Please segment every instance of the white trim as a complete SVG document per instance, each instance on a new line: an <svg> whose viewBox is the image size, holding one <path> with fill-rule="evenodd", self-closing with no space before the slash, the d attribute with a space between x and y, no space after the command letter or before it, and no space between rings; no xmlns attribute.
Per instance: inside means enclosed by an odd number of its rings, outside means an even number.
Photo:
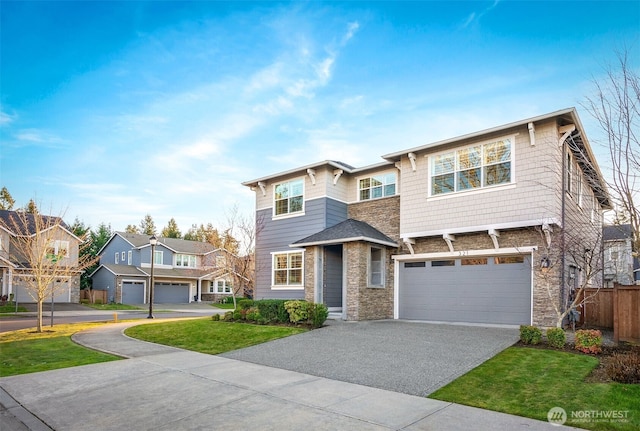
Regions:
<svg viewBox="0 0 640 431"><path fill-rule="evenodd" d="M304 284L305 280L305 249L293 249L295 250L276 251L270 252L271 256L271 265L270 269L271 277L271 290L304 290L305 286ZM288 260L290 255L295 253L299 253L302 255L301 274L301 284L289 285L275 285L275 277L274 256L281 254L286 254ZM287 267L287 271L291 270ZM288 280L288 274L287 277Z"/></svg>
<svg viewBox="0 0 640 431"><path fill-rule="evenodd" d="M305 176L303 176L281 181L273 184L272 189L272 219L277 219L290 217L295 216L304 215L305 211L305 205L306 185ZM288 206L289 210L285 213L281 214L276 214L276 195L275 197L277 186L287 183L292 183L295 182L302 182L302 207L300 211L292 212L290 210L290 200L292 196L287 196Z"/></svg>
<svg viewBox="0 0 640 431"><path fill-rule="evenodd" d="M437 195L433 196L429 194L427 197L427 201L430 202L457 197L461 197L476 194L487 193L502 190L515 189L517 185L516 182L508 183L489 186L449 193ZM431 186L429 182L429 187L428 193L432 192L430 191Z"/></svg>
<svg viewBox="0 0 640 431"><path fill-rule="evenodd" d="M386 249L382 247L370 246L368 248L367 271L367 288L385 289L386 285ZM372 270L372 251L375 249L380 251L380 278L381 284L372 284L371 280Z"/></svg>
<svg viewBox="0 0 640 431"><path fill-rule="evenodd" d="M403 233L399 234L401 239L407 239L423 237L441 236L446 233L453 234L471 233L475 232L482 233L492 229L499 230L511 229L527 227L540 226L545 224L561 226L560 221L555 218L547 218L543 219L527 220L522 221L499 223L487 225L481 225L448 229L443 229L428 231L424 231Z"/></svg>
<svg viewBox="0 0 640 431"><path fill-rule="evenodd" d="M530 254L539 248L536 246L526 246L524 247L514 247L495 249L465 250L450 252L444 252L424 253L411 255L409 254L392 256L392 259L398 262L412 261L433 260L443 258L453 258L478 257L521 254Z"/></svg>

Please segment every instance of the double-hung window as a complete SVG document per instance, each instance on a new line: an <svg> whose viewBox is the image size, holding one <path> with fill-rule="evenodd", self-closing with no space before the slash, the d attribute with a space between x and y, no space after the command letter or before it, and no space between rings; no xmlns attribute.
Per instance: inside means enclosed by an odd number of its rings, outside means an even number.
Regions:
<svg viewBox="0 0 640 431"><path fill-rule="evenodd" d="M396 173L390 173L388 174L378 175L360 179L358 184L359 188L359 201L381 198L382 197L392 196L396 194Z"/></svg>
<svg viewBox="0 0 640 431"><path fill-rule="evenodd" d="M215 287L215 292L210 293L228 294L232 293L233 285L231 281L223 279L218 279L220 280L216 280Z"/></svg>
<svg viewBox="0 0 640 431"><path fill-rule="evenodd" d="M304 180L301 179L276 184L274 188L274 216L280 216L290 214L300 213L303 211L304 193Z"/></svg>
<svg viewBox="0 0 640 431"><path fill-rule="evenodd" d="M512 138L506 138L496 141L472 146L432 156L430 162L430 186L431 196L435 196L450 193L484 188L512 182Z"/></svg>
<svg viewBox="0 0 640 431"><path fill-rule="evenodd" d="M276 288L303 288L303 252L299 251L297 252L289 252L275 253L273 254L272 273L272 285Z"/></svg>
<svg viewBox="0 0 640 431"><path fill-rule="evenodd" d="M153 261L155 265L162 265L163 263L163 251L154 251Z"/></svg>

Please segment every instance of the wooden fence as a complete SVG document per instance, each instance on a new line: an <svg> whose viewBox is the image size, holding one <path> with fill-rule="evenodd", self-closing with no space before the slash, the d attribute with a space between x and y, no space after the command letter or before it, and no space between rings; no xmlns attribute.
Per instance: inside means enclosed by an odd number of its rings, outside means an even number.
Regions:
<svg viewBox="0 0 640 431"><path fill-rule="evenodd" d="M107 290L92 290L93 302L100 302L103 304L107 303ZM86 300L92 302L90 293L88 289L82 289L80 292L80 297L81 301Z"/></svg>
<svg viewBox="0 0 640 431"><path fill-rule="evenodd" d="M581 323L591 326L613 329L615 342L620 341L640 342L640 286L629 286L615 285L614 288L590 289L585 289L584 293L586 300L582 308Z"/></svg>

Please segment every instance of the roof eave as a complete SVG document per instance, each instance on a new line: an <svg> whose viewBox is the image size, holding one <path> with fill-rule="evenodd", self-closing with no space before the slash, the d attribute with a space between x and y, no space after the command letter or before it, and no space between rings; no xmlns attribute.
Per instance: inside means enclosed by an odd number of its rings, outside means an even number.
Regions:
<svg viewBox="0 0 640 431"><path fill-rule="evenodd" d="M311 241L303 243L294 243L289 245L289 247L294 248L317 246L326 245L333 245L345 243L350 242L356 242L360 241L378 244L393 247L398 247L398 244L394 242L382 240L364 236L357 236L359 237L342 238L326 240L315 241Z"/></svg>

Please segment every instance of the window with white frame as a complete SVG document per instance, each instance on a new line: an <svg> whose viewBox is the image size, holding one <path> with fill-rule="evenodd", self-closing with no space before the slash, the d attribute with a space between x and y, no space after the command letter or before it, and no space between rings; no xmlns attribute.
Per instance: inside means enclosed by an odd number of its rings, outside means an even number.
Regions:
<svg viewBox="0 0 640 431"><path fill-rule="evenodd" d="M571 194L572 192L573 170L573 161L570 152L567 152L566 157L566 174L565 185L567 193Z"/></svg>
<svg viewBox="0 0 640 431"><path fill-rule="evenodd" d="M510 137L488 143L480 144L440 154L430 157L430 188L431 196L476 189L511 183L513 170L512 141Z"/></svg>
<svg viewBox="0 0 640 431"><path fill-rule="evenodd" d="M396 173L388 173L390 174L377 175L360 179L358 183L359 195L359 201L374 199L384 197L396 195Z"/></svg>
<svg viewBox="0 0 640 431"><path fill-rule="evenodd" d="M114 258L115 264L119 264L119 252L115 252L115 256Z"/></svg>
<svg viewBox="0 0 640 431"><path fill-rule="evenodd" d="M384 249L377 247L371 246L369 249L368 282L369 287L384 287Z"/></svg>
<svg viewBox="0 0 640 431"><path fill-rule="evenodd" d="M125 260L125 251L122 251L121 254L121 259L123 263Z"/></svg>
<svg viewBox="0 0 640 431"><path fill-rule="evenodd" d="M211 285L210 290L212 291L211 293L227 294L231 294L233 290L233 284L230 280L224 279L218 279L215 283Z"/></svg>
<svg viewBox="0 0 640 431"><path fill-rule="evenodd" d="M51 260L56 261L60 259L65 258L69 256L69 241L57 240L52 240L47 244L46 253L46 257Z"/></svg>
<svg viewBox="0 0 640 431"><path fill-rule="evenodd" d="M163 251L156 251L158 250L154 251L154 261L153 259L154 264L159 265L163 264Z"/></svg>
<svg viewBox="0 0 640 431"><path fill-rule="evenodd" d="M132 265L132 251L130 251L132 250L128 251L127 262L128 265Z"/></svg>
<svg viewBox="0 0 640 431"><path fill-rule="evenodd" d="M272 285L277 288L286 288L288 287L303 288L303 252L299 251L293 251L291 252L273 253L272 272Z"/></svg>
<svg viewBox="0 0 640 431"><path fill-rule="evenodd" d="M274 188L274 215L278 216L298 213L303 211L304 195L304 180L301 179L276 184Z"/></svg>
<svg viewBox="0 0 640 431"><path fill-rule="evenodd" d="M176 266L185 267L195 268L196 266L196 256L192 255L180 254L176 254L175 258L176 260L175 264Z"/></svg>

